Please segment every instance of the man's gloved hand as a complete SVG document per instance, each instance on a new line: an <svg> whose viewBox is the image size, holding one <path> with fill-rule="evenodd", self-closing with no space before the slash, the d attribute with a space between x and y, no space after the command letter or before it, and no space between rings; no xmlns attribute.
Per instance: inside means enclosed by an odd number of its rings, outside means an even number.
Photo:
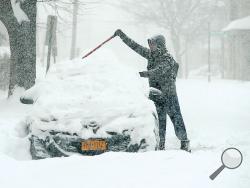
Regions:
<svg viewBox="0 0 250 188"><path fill-rule="evenodd" d="M153 87L148 88L150 89L150 94L155 95L163 95L162 91Z"/></svg>
<svg viewBox="0 0 250 188"><path fill-rule="evenodd" d="M114 36L119 36L120 37L123 33L121 29L117 29L114 34Z"/></svg>
<svg viewBox="0 0 250 188"><path fill-rule="evenodd" d="M139 72L141 78L142 77L147 77L145 78L149 77L148 71L141 71L143 72Z"/></svg>
<svg viewBox="0 0 250 188"><path fill-rule="evenodd" d="M151 100L158 104L164 104L165 102L165 98L162 92L163 91L161 91L158 89L151 87L150 86L149 99Z"/></svg>

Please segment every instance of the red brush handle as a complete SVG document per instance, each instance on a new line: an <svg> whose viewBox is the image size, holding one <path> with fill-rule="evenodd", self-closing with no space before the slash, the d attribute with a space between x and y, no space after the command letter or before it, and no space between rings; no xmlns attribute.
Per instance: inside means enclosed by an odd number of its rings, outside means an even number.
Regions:
<svg viewBox="0 0 250 188"><path fill-rule="evenodd" d="M98 49L103 45L115 37L115 35L114 35L110 37L99 45L95 48L89 52L84 56L81 58L83 59L90 55L91 54Z"/></svg>

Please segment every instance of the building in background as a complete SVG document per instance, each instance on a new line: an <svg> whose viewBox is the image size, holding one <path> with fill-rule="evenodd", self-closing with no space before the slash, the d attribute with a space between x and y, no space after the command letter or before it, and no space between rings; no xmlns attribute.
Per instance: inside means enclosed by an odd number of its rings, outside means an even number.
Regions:
<svg viewBox="0 0 250 188"><path fill-rule="evenodd" d="M246 80L250 80L250 53L249 55L250 47L250 0L229 0L229 18L230 22L223 30L225 33L225 53L224 70L225 78L231 79Z"/></svg>

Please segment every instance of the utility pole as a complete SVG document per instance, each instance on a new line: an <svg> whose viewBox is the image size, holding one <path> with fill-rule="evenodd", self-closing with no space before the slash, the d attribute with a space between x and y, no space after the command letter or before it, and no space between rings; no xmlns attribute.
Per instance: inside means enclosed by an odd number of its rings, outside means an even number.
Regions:
<svg viewBox="0 0 250 188"><path fill-rule="evenodd" d="M208 26L208 82L212 81L211 80L211 26L209 21Z"/></svg>
<svg viewBox="0 0 250 188"><path fill-rule="evenodd" d="M188 47L189 49L188 41L189 43L188 37L186 37L185 44L185 48L186 52L185 53L185 79L188 79L189 69L189 65L188 62L189 64L188 59L188 49L189 51Z"/></svg>
<svg viewBox="0 0 250 188"><path fill-rule="evenodd" d="M221 37L221 45L222 43L221 47L222 55L221 63L221 67L222 79L226 78L225 77L225 45L224 32Z"/></svg>
<svg viewBox="0 0 250 188"><path fill-rule="evenodd" d="M56 46L56 33L57 21L57 17L55 16L49 15L47 19L47 27L46 36L45 45L48 45L47 62L46 71L46 75L49 70L50 66L51 53L53 53L54 59L55 61L55 53L52 52L52 48L55 48Z"/></svg>
<svg viewBox="0 0 250 188"><path fill-rule="evenodd" d="M73 23L72 28L72 36L71 47L71 51L70 58L71 60L75 58L76 54L76 46L77 30L77 17L79 5L79 0L74 0L73 5L73 18L72 25Z"/></svg>

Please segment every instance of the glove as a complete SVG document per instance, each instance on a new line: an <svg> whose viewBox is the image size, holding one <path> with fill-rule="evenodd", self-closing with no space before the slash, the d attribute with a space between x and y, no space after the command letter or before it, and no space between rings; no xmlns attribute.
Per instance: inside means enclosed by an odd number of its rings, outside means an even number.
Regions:
<svg viewBox="0 0 250 188"><path fill-rule="evenodd" d="M141 78L142 77L149 77L149 75L147 71L142 71L144 72L139 72Z"/></svg>
<svg viewBox="0 0 250 188"><path fill-rule="evenodd" d="M162 92L162 91L159 90L155 88L151 87L150 86L149 99L151 100L155 103L159 105L164 104L166 99L165 98Z"/></svg>
<svg viewBox="0 0 250 188"><path fill-rule="evenodd" d="M153 87L150 87L150 94L155 95L163 95L162 91L160 91L160 90Z"/></svg>
<svg viewBox="0 0 250 188"><path fill-rule="evenodd" d="M121 29L117 29L114 34L114 36L119 36L120 37L123 33Z"/></svg>

